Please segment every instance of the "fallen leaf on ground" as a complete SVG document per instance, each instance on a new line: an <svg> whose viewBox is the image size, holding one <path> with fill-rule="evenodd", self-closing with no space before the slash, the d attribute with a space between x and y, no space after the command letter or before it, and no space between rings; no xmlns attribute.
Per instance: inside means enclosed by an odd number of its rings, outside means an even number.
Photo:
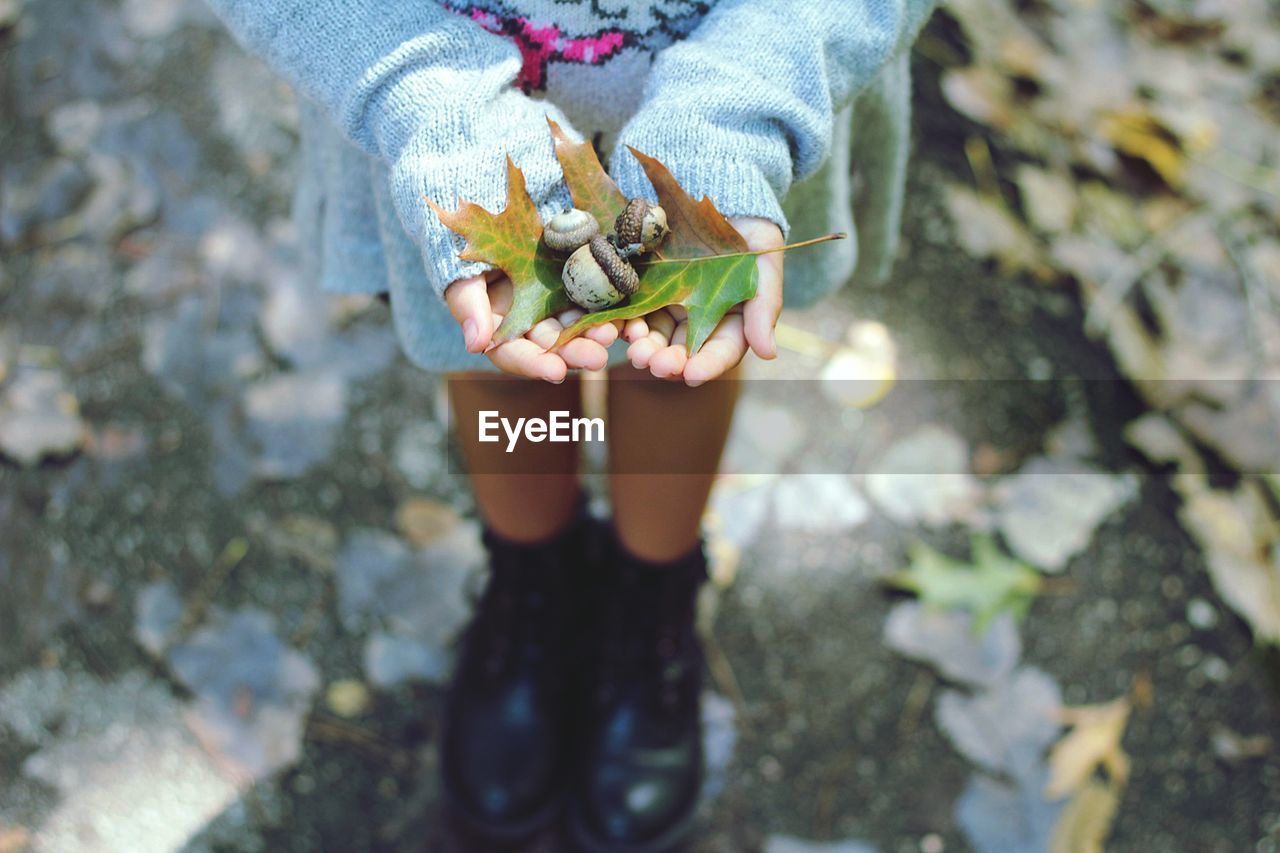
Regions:
<svg viewBox="0 0 1280 853"><path fill-rule="evenodd" d="M972 562L968 563L947 556L922 543L913 544L909 552L911 564L908 569L894 573L885 579L890 585L916 593L924 604L937 608L966 610L975 616L974 631L980 633L997 614L1007 611L1019 619L1023 616L1041 587L1042 580L1038 573L1023 563L1003 554L989 535L974 536L972 543Z"/></svg>
<svg viewBox="0 0 1280 853"><path fill-rule="evenodd" d="M983 773L974 773L955 804L955 819L970 845L978 853L1039 853L1046 850L1063 804L1046 802L1040 793L1046 771L1042 764L1009 781L998 780Z"/></svg>
<svg viewBox="0 0 1280 853"><path fill-rule="evenodd" d="M935 708L935 718L938 726L963 756L990 772L1022 780L1043 769L1042 754L1060 730L1053 713L1061 704L1061 690L1049 675L1034 667L1024 667L971 696L951 689L942 692Z"/></svg>
<svg viewBox="0 0 1280 853"><path fill-rule="evenodd" d="M1123 785L1127 779L1130 761L1120 745L1131 710L1131 705L1127 698L1122 697L1109 703L1060 709L1060 720L1073 728L1051 749L1048 761L1051 774L1044 793L1048 799L1058 799L1080 790L1088 783L1099 766L1105 769L1113 783Z"/></svg>
<svg viewBox="0 0 1280 853"><path fill-rule="evenodd" d="M1184 181L1184 158L1178 147L1177 140L1150 115L1141 111L1115 114L1105 117L1099 128L1103 136L1112 142L1119 151L1147 162L1171 187L1178 188Z"/></svg>
<svg viewBox="0 0 1280 853"><path fill-rule="evenodd" d="M361 716L369 709L371 702L369 690L364 683L356 679L341 679L332 683L326 691L326 704L334 713L341 717L350 718Z"/></svg>
<svg viewBox="0 0 1280 853"><path fill-rule="evenodd" d="M1274 743L1270 736L1263 734L1244 736L1219 723L1214 728L1211 738L1214 753L1225 762L1234 763L1264 756L1272 750Z"/></svg>
<svg viewBox="0 0 1280 853"><path fill-rule="evenodd" d="M1138 481L1131 475L1115 475L1071 459L1036 457L998 485L997 526L1013 553L1044 571L1061 572L1070 559L1088 547L1098 526L1133 499L1138 490Z"/></svg>
<svg viewBox="0 0 1280 853"><path fill-rule="evenodd" d="M43 458L69 455L78 449L85 437L85 425L79 414L78 401L66 388L61 375L57 371L41 369L21 369L0 397L0 453L26 466L37 465Z"/></svg>
<svg viewBox="0 0 1280 853"><path fill-rule="evenodd" d="M942 611L927 607L913 600L894 604L886 620L883 633L885 644L895 652L933 666L943 677L967 684L989 685L1006 678L1016 665L1022 649L1015 622L1007 613L997 616L981 634L975 634L972 614L961 611Z"/></svg>
<svg viewBox="0 0 1280 853"><path fill-rule="evenodd" d="M1180 476L1174 479L1175 486L1184 498L1178 513L1179 519L1202 548L1215 589L1230 606L1247 620L1260 641L1280 642L1280 528L1262 488L1257 482L1246 480L1233 492L1209 489L1203 477Z"/></svg>
<svg viewBox="0 0 1280 853"><path fill-rule="evenodd" d="M1048 278L1048 270L1041 256L1040 248L1018 219L999 201L977 193L963 186L953 185L946 188L946 204L956 231L957 240L967 253L978 259L994 258L1004 272L1026 271Z"/></svg>
<svg viewBox="0 0 1280 853"><path fill-rule="evenodd" d="M1119 803L1120 789L1117 783L1105 783L1095 780L1090 782L1073 796L1064 809L1055 825L1049 851L1053 853L1102 853L1104 841L1110 832Z"/></svg>
<svg viewBox="0 0 1280 853"><path fill-rule="evenodd" d="M976 522L983 495L983 488L969 473L969 455L964 439L952 429L934 424L926 424L892 444L875 463L866 478L867 493L884 513L899 524L921 524L931 527L941 527L953 522Z"/></svg>
<svg viewBox="0 0 1280 853"><path fill-rule="evenodd" d="M422 547L435 541L455 527L459 520L457 512L447 504L427 498L410 498L401 504L396 513L397 526L409 541L416 546Z"/></svg>
<svg viewBox="0 0 1280 853"><path fill-rule="evenodd" d="M1040 231L1049 234L1056 234L1070 229L1076 214L1077 203L1073 182L1065 175L1024 164L1017 169L1016 178L1022 203L1030 223Z"/></svg>

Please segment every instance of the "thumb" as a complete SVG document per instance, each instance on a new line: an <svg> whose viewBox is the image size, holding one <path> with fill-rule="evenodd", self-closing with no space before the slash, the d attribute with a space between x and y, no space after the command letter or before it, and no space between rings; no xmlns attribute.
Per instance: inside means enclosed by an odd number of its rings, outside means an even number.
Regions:
<svg viewBox="0 0 1280 853"><path fill-rule="evenodd" d="M462 328L467 350L473 353L483 352L488 345L493 333L493 317L488 292L488 283L482 275L457 280L450 284L444 292L445 301L452 315Z"/></svg>

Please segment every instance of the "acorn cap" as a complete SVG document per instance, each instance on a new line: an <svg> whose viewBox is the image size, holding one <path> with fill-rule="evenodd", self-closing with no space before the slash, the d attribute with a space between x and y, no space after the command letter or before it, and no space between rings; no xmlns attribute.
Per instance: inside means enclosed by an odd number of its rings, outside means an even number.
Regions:
<svg viewBox="0 0 1280 853"><path fill-rule="evenodd" d="M599 226L594 216L583 210L574 208L553 216L545 225L543 231L543 240L550 249L557 251L572 251L587 243L592 237L599 233Z"/></svg>
<svg viewBox="0 0 1280 853"><path fill-rule="evenodd" d="M614 225L619 245L625 249L638 246L644 251L652 250L661 242L667 231L667 221L665 212L660 206L652 204L643 198L638 197L630 200L616 219Z"/></svg>
<svg viewBox="0 0 1280 853"><path fill-rule="evenodd" d="M617 290L628 297L636 291L639 281L638 275L630 263L620 255L617 249L605 236L597 234L589 242L590 252L597 263Z"/></svg>

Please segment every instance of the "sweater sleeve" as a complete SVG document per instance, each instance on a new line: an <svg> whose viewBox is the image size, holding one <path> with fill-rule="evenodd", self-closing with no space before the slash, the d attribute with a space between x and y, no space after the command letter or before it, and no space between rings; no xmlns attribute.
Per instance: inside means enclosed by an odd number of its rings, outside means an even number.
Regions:
<svg viewBox="0 0 1280 853"><path fill-rule="evenodd" d="M440 295L452 281L484 270L486 265L459 261L462 240L440 224L424 203L424 195L449 209L462 197L495 211L505 205L506 185L503 152L509 153L525 174L530 195L544 216L563 206L567 198L546 122L547 115L569 129L570 124L554 106L529 98L511 86L522 63L515 45L429 0L207 0L237 39L306 96L317 102L356 145L388 162L393 200L404 228L421 247L428 280Z"/></svg>
<svg viewBox="0 0 1280 853"><path fill-rule="evenodd" d="M638 161L625 148L630 145L663 161L692 197L710 196L725 215L761 217L789 230L780 202L794 182L813 174L829 154L835 113L852 100L900 50L908 48L934 6L934 0L844 0L818 3L813 0L721 0L687 38L660 52L647 82L642 106L621 132L609 169L625 193L654 197Z"/></svg>

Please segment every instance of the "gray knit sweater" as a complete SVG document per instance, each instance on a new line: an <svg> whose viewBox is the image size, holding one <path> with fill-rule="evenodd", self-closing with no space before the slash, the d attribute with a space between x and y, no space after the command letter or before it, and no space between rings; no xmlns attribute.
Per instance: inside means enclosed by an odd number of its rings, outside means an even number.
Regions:
<svg viewBox="0 0 1280 853"><path fill-rule="evenodd" d="M442 3L425 0L208 0L245 47L262 57L303 95L304 164L297 201L304 237L316 241L317 273L328 291L392 291L397 327L411 359L427 367L449 370L475 366L436 298L453 281L484 268L456 259L462 242L438 222L421 199L426 196L450 208L462 197L495 211L505 203L504 151L525 171L529 192L545 217L569 204L545 122L549 115L572 133L594 139L608 155L611 173L627 195L653 195L627 144L660 158L693 196L709 195L725 214L757 216L791 227L783 202L794 184L819 174L817 202L803 211L817 225L845 226L849 207L848 151L862 139L875 168L899 184L905 151L905 51L933 6L933 0L657 0L488 0ZM895 224L900 193L881 191L873 229L888 234ZM852 264L852 244L843 261L828 264L838 269ZM834 143L840 170L830 169Z"/></svg>

